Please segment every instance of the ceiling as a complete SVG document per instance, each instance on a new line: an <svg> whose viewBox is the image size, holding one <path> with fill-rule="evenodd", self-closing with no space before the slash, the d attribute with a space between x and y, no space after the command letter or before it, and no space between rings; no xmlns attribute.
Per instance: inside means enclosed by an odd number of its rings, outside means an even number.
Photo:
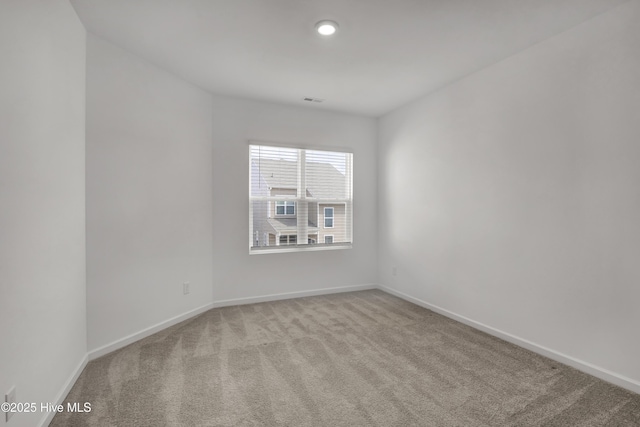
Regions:
<svg viewBox="0 0 640 427"><path fill-rule="evenodd" d="M583 22L629 0L70 0L87 30L213 93L375 116L381 115L410 101ZM314 32L314 24L321 19L333 19L341 25L338 34L332 37L321 37ZM304 97L322 98L325 102L317 103L302 101Z"/></svg>

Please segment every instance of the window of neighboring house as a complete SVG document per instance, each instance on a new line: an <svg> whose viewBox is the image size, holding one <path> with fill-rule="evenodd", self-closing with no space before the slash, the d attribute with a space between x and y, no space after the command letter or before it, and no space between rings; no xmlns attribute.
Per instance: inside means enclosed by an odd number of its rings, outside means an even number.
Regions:
<svg viewBox="0 0 640 427"><path fill-rule="evenodd" d="M333 228L334 226L334 208L332 207L325 207L324 210L324 228Z"/></svg>
<svg viewBox="0 0 640 427"><path fill-rule="evenodd" d="M333 235L325 235L324 238L324 243L327 244L333 244Z"/></svg>
<svg viewBox="0 0 640 427"><path fill-rule="evenodd" d="M276 201L276 215L295 215L295 202L291 201Z"/></svg>
<svg viewBox="0 0 640 427"><path fill-rule="evenodd" d="M348 152L331 151L261 145L250 146L249 220L250 236L249 242L250 253L271 253L279 251L296 251L350 248L352 243L353 216L352 189L353 154ZM332 237L328 240L317 234L321 228L332 228ZM271 246L267 238L259 239L263 232L271 236ZM315 244L323 241L332 243L331 247Z"/></svg>
<svg viewBox="0 0 640 427"><path fill-rule="evenodd" d="M295 245L297 241L297 236L295 235L281 235L279 239L280 246L281 245Z"/></svg>

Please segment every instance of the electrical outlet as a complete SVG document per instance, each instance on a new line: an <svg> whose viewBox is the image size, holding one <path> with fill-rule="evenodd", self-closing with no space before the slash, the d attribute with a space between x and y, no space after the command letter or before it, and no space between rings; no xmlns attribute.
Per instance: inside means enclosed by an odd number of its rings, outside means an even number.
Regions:
<svg viewBox="0 0 640 427"><path fill-rule="evenodd" d="M188 282L184 282L183 285L183 294L186 295L190 293L190 283Z"/></svg>
<svg viewBox="0 0 640 427"><path fill-rule="evenodd" d="M397 276L397 266L393 266L392 269L392 276Z"/></svg>
<svg viewBox="0 0 640 427"><path fill-rule="evenodd" d="M15 404L16 402L16 390L14 385L5 395L5 402L11 404ZM12 416L13 416L13 412L6 411L6 421L7 423Z"/></svg>

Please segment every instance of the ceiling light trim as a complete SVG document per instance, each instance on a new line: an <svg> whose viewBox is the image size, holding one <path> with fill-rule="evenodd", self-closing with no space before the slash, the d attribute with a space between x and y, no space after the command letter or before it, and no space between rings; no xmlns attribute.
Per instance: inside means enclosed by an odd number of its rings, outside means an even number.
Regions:
<svg viewBox="0 0 640 427"><path fill-rule="evenodd" d="M315 26L316 32L322 36L328 37L334 35L338 32L339 28L338 23L332 20L320 20Z"/></svg>

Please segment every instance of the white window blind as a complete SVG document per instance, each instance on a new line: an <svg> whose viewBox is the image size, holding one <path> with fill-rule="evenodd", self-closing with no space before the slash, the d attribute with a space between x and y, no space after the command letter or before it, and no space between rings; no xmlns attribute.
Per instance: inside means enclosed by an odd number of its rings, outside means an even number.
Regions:
<svg viewBox="0 0 640 427"><path fill-rule="evenodd" d="M352 167L353 153L260 145L250 145L250 186L249 191L250 253L340 248L349 247L352 242ZM331 224L331 228L327 229L324 224ZM324 238L330 234L331 238Z"/></svg>

